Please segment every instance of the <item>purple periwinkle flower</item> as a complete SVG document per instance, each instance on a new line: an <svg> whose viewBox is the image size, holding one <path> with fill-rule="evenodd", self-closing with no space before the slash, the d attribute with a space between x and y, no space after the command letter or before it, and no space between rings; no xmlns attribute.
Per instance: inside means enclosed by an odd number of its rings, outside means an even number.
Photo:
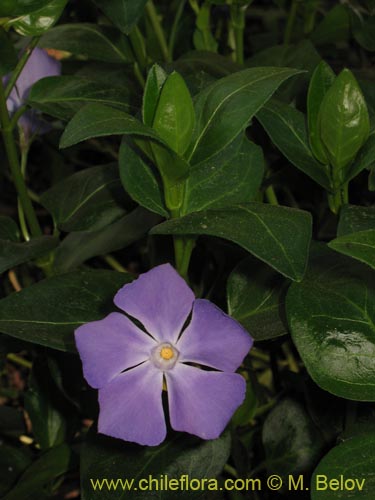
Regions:
<svg viewBox="0 0 375 500"><path fill-rule="evenodd" d="M118 291L114 298L115 305L127 314L113 312L103 319L82 325L75 332L76 344L82 360L85 378L92 387L99 389L99 409L98 432L117 438L151 446L160 444L166 438L166 425L162 401L163 380L167 385L170 423L173 429L196 435L204 439L215 439L221 434L236 409L244 400L246 384L244 378L235 372L252 346L252 339L242 326L207 300L196 299L187 284L168 263L154 268ZM143 325L144 330L135 324L131 317Z"/></svg>
<svg viewBox="0 0 375 500"><path fill-rule="evenodd" d="M37 47L33 51L18 78L8 98L7 103L8 110L12 114L18 110L25 103L32 85L42 78L49 76L57 76L61 74L61 63L52 57L48 55L46 51ZM29 139L35 133L44 133L49 129L38 117L35 111L28 111L21 116L18 122L19 126L21 127L26 138ZM8 75L4 80L6 82L10 79Z"/></svg>

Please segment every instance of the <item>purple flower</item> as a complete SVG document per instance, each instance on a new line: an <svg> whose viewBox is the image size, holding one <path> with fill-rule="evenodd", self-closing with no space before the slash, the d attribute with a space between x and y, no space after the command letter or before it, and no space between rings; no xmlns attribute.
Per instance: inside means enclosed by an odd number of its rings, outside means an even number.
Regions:
<svg viewBox="0 0 375 500"><path fill-rule="evenodd" d="M25 103L32 85L42 78L49 76L61 75L61 63L48 55L45 51L39 48L35 48L31 54L8 98L7 103L8 110L12 114L18 110ZM28 111L22 115L18 122L19 126L23 129L24 134L26 138L30 138L33 133L43 133L47 131L48 127L37 116L35 111ZM9 76L4 79L5 83L9 80Z"/></svg>
<svg viewBox="0 0 375 500"><path fill-rule="evenodd" d="M99 432L117 438L151 446L160 444L166 438L166 426L162 402L163 380L167 384L170 423L173 429L190 433L205 439L216 439L224 429L234 412L244 399L246 384L244 378L235 372L252 345L252 338L239 324L206 299L195 299L193 293L185 282L168 263L157 267L142 275L136 280L120 289L115 296L114 303L128 315L113 312L102 320L81 325L75 332L76 344L82 360L85 378L92 387L99 389L99 399L100 409L98 427ZM136 325L131 318L138 320L143 326L145 331ZM201 365L210 369L202 369L195 365ZM184 329L190 315L190 321Z"/></svg>

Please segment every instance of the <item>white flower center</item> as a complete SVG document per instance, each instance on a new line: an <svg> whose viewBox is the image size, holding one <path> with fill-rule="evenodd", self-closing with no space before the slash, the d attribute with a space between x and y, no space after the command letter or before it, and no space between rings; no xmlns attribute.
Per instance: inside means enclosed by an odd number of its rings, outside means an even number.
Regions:
<svg viewBox="0 0 375 500"><path fill-rule="evenodd" d="M172 369L175 365L178 359L179 355L178 351L172 344L163 342L156 346L151 352L150 358L156 367L162 370L168 370Z"/></svg>

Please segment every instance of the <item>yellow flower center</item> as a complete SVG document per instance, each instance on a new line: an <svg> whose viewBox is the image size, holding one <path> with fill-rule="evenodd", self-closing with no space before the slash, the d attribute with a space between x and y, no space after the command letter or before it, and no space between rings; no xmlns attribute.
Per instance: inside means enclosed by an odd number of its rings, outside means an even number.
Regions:
<svg viewBox="0 0 375 500"><path fill-rule="evenodd" d="M160 351L160 356L165 360L169 360L173 358L174 356L174 352L172 348L173 347L165 346Z"/></svg>

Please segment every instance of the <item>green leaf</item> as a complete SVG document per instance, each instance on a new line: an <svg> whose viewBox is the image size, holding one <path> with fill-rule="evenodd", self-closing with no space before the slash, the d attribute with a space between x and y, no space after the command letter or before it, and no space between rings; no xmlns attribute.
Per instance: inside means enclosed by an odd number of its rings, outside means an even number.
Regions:
<svg viewBox="0 0 375 500"><path fill-rule="evenodd" d="M308 91L307 102L309 138L311 148L316 158L323 164L328 164L327 156L320 138L320 130L319 111L325 95L335 80L335 75L332 69L325 61L322 61L316 68L311 78Z"/></svg>
<svg viewBox="0 0 375 500"><path fill-rule="evenodd" d="M81 484L83 500L95 500L103 497L103 491L94 491L90 478L112 478L123 477L123 467L126 462L126 477L134 481L135 486L141 478L168 476L168 479L178 479L185 474L191 479L214 478L220 474L229 456L230 450L230 433L224 433L220 438L209 441L205 441L179 434L174 434L166 441L158 447L143 447L111 439L91 431L87 441L83 448L81 458ZM188 489L178 489L180 491L160 490L156 493L159 500L179 499L188 499L201 496L202 491L193 492ZM141 492L120 491L115 496L116 500L128 498L140 498L144 499L155 498L155 491L151 490Z"/></svg>
<svg viewBox="0 0 375 500"><path fill-rule="evenodd" d="M340 218L338 228L337 236L342 236L361 231L366 231L375 228L375 207L366 207L350 205L345 205L340 212Z"/></svg>
<svg viewBox="0 0 375 500"><path fill-rule="evenodd" d="M0 215L0 240L7 240L17 242L20 240L20 232L18 227L16 223L12 218L5 216Z"/></svg>
<svg viewBox="0 0 375 500"><path fill-rule="evenodd" d="M130 93L126 87L121 88L107 85L101 82L96 82L85 78L74 76L56 76L40 79L31 89L27 101L31 106L59 119L68 120L85 104L89 102L102 103L124 111L129 112L130 108Z"/></svg>
<svg viewBox="0 0 375 500"><path fill-rule="evenodd" d="M132 116L124 112L99 104L88 104L79 111L68 124L61 138L60 147L65 148L94 137L103 137L113 135L127 135L139 138L145 138L158 144L164 153L164 162L158 164L162 175L174 182L184 179L187 175L189 170L188 164L178 155L168 148L166 144L153 129L145 125Z"/></svg>
<svg viewBox="0 0 375 500"><path fill-rule="evenodd" d="M34 436L42 450L44 450L63 443L66 437L66 421L61 410L61 395L57 392L49 371L45 365L46 359L38 359L33 362L33 366L31 376L29 380L28 389L25 393L24 398L25 409L31 421Z"/></svg>
<svg viewBox="0 0 375 500"><path fill-rule="evenodd" d="M142 206L153 212L168 218L169 215L164 204L162 191L156 178L151 169L133 149L123 139L119 153L119 168L121 181L128 194L138 203Z"/></svg>
<svg viewBox="0 0 375 500"><path fill-rule="evenodd" d="M367 264L375 270L375 228L369 230L361 231L339 237L331 241L328 245L330 248L345 255L349 256Z"/></svg>
<svg viewBox="0 0 375 500"><path fill-rule="evenodd" d="M314 30L311 35L311 39L314 44L318 46L322 45L333 44L348 40L350 35L350 20L347 6L342 5L337 5L326 13L323 19Z"/></svg>
<svg viewBox="0 0 375 500"><path fill-rule="evenodd" d="M94 0L94 2L117 27L126 34L129 34L133 26L137 23L143 12L143 10L148 0Z"/></svg>
<svg viewBox="0 0 375 500"><path fill-rule="evenodd" d="M337 77L332 85L325 95L320 110L320 122L321 138L326 150L330 162L338 172L344 169L352 162L361 147L366 141L368 137L370 128L369 123L369 118L366 103L357 82L350 70L344 69Z"/></svg>
<svg viewBox="0 0 375 500"><path fill-rule="evenodd" d="M353 35L355 39L359 44L362 47L369 51L374 52L375 50L375 16L366 16L363 14L359 15L355 12L351 10L351 23Z"/></svg>
<svg viewBox="0 0 375 500"><path fill-rule="evenodd" d="M360 150L356 157L354 161L350 166L346 174L345 181L349 181L355 177L361 172L365 169L370 169L375 161L375 135L370 135L368 139Z"/></svg>
<svg viewBox="0 0 375 500"><path fill-rule="evenodd" d="M16 51L12 43L4 29L0 27L0 77L4 76L11 72L15 67L17 65L18 59Z"/></svg>
<svg viewBox="0 0 375 500"><path fill-rule="evenodd" d="M266 455L266 463L269 474L277 474L288 480L288 474L297 474L311 470L319 456L323 445L323 441L317 429L302 406L298 403L290 399L283 399L269 414L264 423L262 433L262 440Z"/></svg>
<svg viewBox="0 0 375 500"><path fill-rule="evenodd" d="M167 221L154 228L150 234L197 235L209 235L223 238L236 243L255 256L262 260L282 274L294 280L301 280L305 270L311 235L311 216L306 212L299 210L253 202L234 206L224 209L210 210L192 213L181 218Z"/></svg>
<svg viewBox="0 0 375 500"><path fill-rule="evenodd" d="M59 239L51 236L43 236L41 237L30 240L31 241L21 243L8 240L0 240L0 274L9 269L18 265L40 257L52 251L59 243Z"/></svg>
<svg viewBox="0 0 375 500"><path fill-rule="evenodd" d="M368 433L347 440L332 449L322 459L315 470L311 480L311 496L312 500L372 500L375 487L375 477L373 473L375 465L375 457L374 453L375 439L375 433ZM327 477L328 481L333 480L340 481L341 476L344 476L344 480L351 479L349 486L355 488L351 489L345 487L334 490L326 488L325 478ZM337 487L338 483L336 481L333 487Z"/></svg>
<svg viewBox="0 0 375 500"><path fill-rule="evenodd" d="M36 460L28 467L15 486L2 500L33 500L36 498L42 500L52 497L48 495L48 488L51 488L52 481L66 473L72 467L72 453L68 445L63 444L49 450Z"/></svg>
<svg viewBox="0 0 375 500"><path fill-rule="evenodd" d="M287 328L280 313L283 309L285 300L284 297L288 283L276 272L265 266L261 266L251 257L244 260L233 270L228 279L227 288L227 294L228 310L229 314L242 324L248 331L255 340L259 341L281 336L287 334Z"/></svg>
<svg viewBox="0 0 375 500"><path fill-rule="evenodd" d="M7 26L10 26L21 35L26 36L40 36L50 29L59 19L68 1L69 0L50 0L47 4L29 14L18 17L12 20L8 21Z"/></svg>
<svg viewBox="0 0 375 500"><path fill-rule="evenodd" d="M258 193L264 174L264 162L262 149L247 139L244 135L241 135L217 155L192 167L186 183L184 204L181 209L182 215L209 208L221 208L238 203L253 201Z"/></svg>
<svg viewBox="0 0 375 500"><path fill-rule="evenodd" d="M162 87L165 82L167 75L163 69L158 64L154 64L150 70L148 75L144 92L143 97L142 115L144 124L150 127L152 127L156 110L158 103Z"/></svg>
<svg viewBox="0 0 375 500"><path fill-rule="evenodd" d="M46 5L52 1L50 0L2 0L0 7L0 17L12 17L21 16L32 12L40 9L46 6Z"/></svg>
<svg viewBox="0 0 375 500"><path fill-rule="evenodd" d="M0 494L3 499L6 492L11 488L22 473L31 463L31 458L30 454L27 450L13 446L7 445L3 441L1 445L0 462Z"/></svg>
<svg viewBox="0 0 375 500"><path fill-rule="evenodd" d="M92 60L114 63L125 63L132 60L131 52L127 38L116 29L110 26L105 26L86 23L73 23L55 27L49 30L41 39L38 45L44 48L51 48L66 51L78 56L79 55L84 56Z"/></svg>
<svg viewBox="0 0 375 500"><path fill-rule="evenodd" d="M309 145L306 127L306 120L304 114L289 105L273 99L266 104L257 114L256 116L274 144L286 157L290 162L320 185L326 189L330 189L330 183L328 175L328 169L317 161L313 155Z"/></svg>
<svg viewBox="0 0 375 500"><path fill-rule="evenodd" d="M160 216L149 212L140 206L133 211L117 221L98 231L92 232L76 232L68 235L57 249L55 254L54 267L54 271L59 273L66 272L75 268L87 260L95 256L104 255L113 251L120 250L144 237L152 227L160 221Z"/></svg>
<svg viewBox="0 0 375 500"><path fill-rule="evenodd" d="M125 215L125 210L123 204L124 192L121 186L116 164L87 168L63 180L41 195L41 204L51 213L58 228L64 232L79 231L96 231L106 227L117 219Z"/></svg>
<svg viewBox="0 0 375 500"><path fill-rule="evenodd" d="M157 105L153 122L153 127L161 138L167 143L170 148L181 156L185 153L191 141L195 120L195 113L193 103L189 92L183 79L177 72L174 72L168 76L161 90L159 99Z"/></svg>
<svg viewBox="0 0 375 500"><path fill-rule="evenodd" d="M375 401L375 315L373 305L375 298L375 274L366 267L334 252L323 249L312 260L311 265L303 281L299 284L293 284L288 291L286 304L288 320L294 342L311 377L322 388L340 397L363 401Z"/></svg>
<svg viewBox="0 0 375 500"><path fill-rule="evenodd" d="M102 270L89 270L49 278L28 287L17 293L12 294L0 301L0 331L11 336L59 350L74 350L73 330L83 323L100 319L113 308L112 299L116 291L126 283L130 281L129 275L112 271Z"/></svg>
<svg viewBox="0 0 375 500"><path fill-rule="evenodd" d="M250 68L225 77L210 85L198 95L195 102L196 124L191 147L189 151L189 157L192 165L208 159L222 150L247 127L251 119L283 82L300 71L287 68L268 68Z"/></svg>

